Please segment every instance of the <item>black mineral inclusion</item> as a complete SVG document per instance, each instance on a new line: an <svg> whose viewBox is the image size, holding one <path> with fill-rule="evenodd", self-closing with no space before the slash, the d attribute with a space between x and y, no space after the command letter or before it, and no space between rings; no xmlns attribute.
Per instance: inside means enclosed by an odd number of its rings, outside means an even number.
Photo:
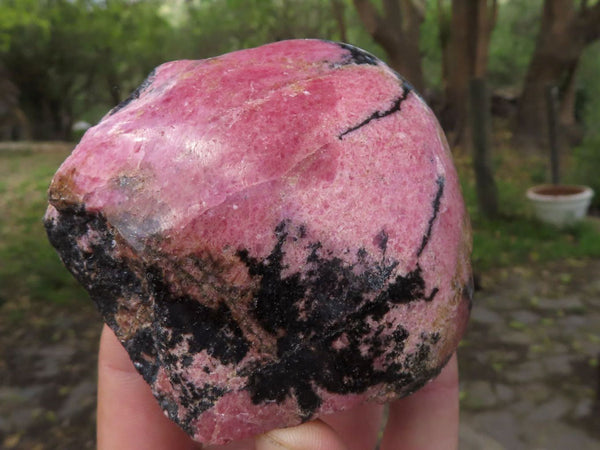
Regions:
<svg viewBox="0 0 600 450"><path fill-rule="evenodd" d="M402 276L392 274L398 263L385 257L388 236L383 229L375 238L382 253L375 264L363 248L356 253L360 270L332 255L319 243L307 241L305 228L283 220L275 229L276 243L268 256L260 260L251 256L247 250L238 250L238 256L258 282L251 313L266 332L277 336L277 353L270 362L250 363L239 367L239 374L248 376L248 388L254 403L281 401L292 395L298 400L304 420L309 420L321 403L317 388L340 394L361 393L371 386L384 382L406 391L415 390L422 379L432 377L439 369L429 370L426 364L434 337L423 335L417 353L408 355L404 367L396 361L403 351L408 332L399 324L381 323L373 333L368 320L380 321L393 304L433 300L438 289L426 290L420 267ZM227 390L211 385L196 387L186 382L180 373L191 363L191 355L204 350L225 364L240 364L249 351L249 345L227 305L220 302L216 308L210 308L189 297L174 296L157 267L140 268L139 264L114 255L116 234L102 215L79 208L61 212L57 219L45 222L48 234L68 268L90 293L106 322L118 332L115 316L118 312L117 299L134 296L144 299L152 298L154 323L136 331L124 344L138 370L150 384L154 381L159 365L168 364L176 369L170 371L171 382L181 386L182 402L189 406L187 417L178 417L170 399L158 398L173 420L186 428L198 414L210 408ZM305 244L308 251L305 272L284 275L284 245L293 241L294 245ZM83 252L74 242L92 229L100 237L90 253ZM189 353L177 359L172 351L186 336ZM383 371L373 367L373 360L380 357L389 362ZM333 343L342 338L346 344L337 349Z"/></svg>

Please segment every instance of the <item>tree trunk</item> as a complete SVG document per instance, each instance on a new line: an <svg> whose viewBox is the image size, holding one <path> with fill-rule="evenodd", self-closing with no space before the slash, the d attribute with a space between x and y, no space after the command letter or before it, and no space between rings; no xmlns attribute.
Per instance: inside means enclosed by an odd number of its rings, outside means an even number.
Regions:
<svg viewBox="0 0 600 450"><path fill-rule="evenodd" d="M348 42L347 31L347 27L345 17L345 6L343 0L331 0L332 11L335 19L338 25L338 29L341 42Z"/></svg>
<svg viewBox="0 0 600 450"><path fill-rule="evenodd" d="M50 140L68 140L70 132L67 128L69 121L68 116L64 110L64 106L61 101L55 100L50 100L48 103L49 111L48 109L51 129Z"/></svg>
<svg viewBox="0 0 600 450"><path fill-rule="evenodd" d="M28 135L28 121L19 104L19 89L11 80L8 72L0 60L0 140L25 139Z"/></svg>
<svg viewBox="0 0 600 450"><path fill-rule="evenodd" d="M600 36L600 2L588 7L586 1L582 1L577 11L574 0L545 0L543 8L541 28L533 55L529 65L518 107L514 128L514 136L515 144L522 148L539 150L548 147L548 133L545 104L545 90L548 85L561 87L575 69L585 47ZM562 97L559 108L561 111L567 106L562 104L563 99L569 101L568 95Z"/></svg>
<svg viewBox="0 0 600 450"><path fill-rule="evenodd" d="M562 96L562 100L559 113L559 122L562 127L569 127L576 126L575 106L576 100L576 80L577 64L568 69L567 76L564 85Z"/></svg>
<svg viewBox="0 0 600 450"><path fill-rule="evenodd" d="M424 76L422 70L420 49L411 42L401 41L395 45L385 48L386 52L389 56L389 64L419 92L424 92Z"/></svg>
<svg viewBox="0 0 600 450"><path fill-rule="evenodd" d="M420 31L420 26L424 18L423 4L415 0L383 0L383 14L379 12L373 3L368 0L353 0L360 18L369 33L373 38L386 52L389 58L388 63L419 91L423 92L424 84L421 56L419 45Z"/></svg>
<svg viewBox="0 0 600 450"><path fill-rule="evenodd" d="M472 123L471 132L473 151L473 164L476 181L476 190L478 206L480 211L485 217L492 218L498 216L498 210L497 189L494 178L492 164L492 158L490 140L490 106L486 83L483 78L474 78L469 81L468 91L469 95L469 102L470 122Z"/></svg>
<svg viewBox="0 0 600 450"><path fill-rule="evenodd" d="M473 78L485 78L487 70L490 38L496 20L497 8L497 0L453 0L448 42L445 48L447 54L443 58L447 65L445 76L445 105L441 115L442 123L446 131L451 131L453 136L451 140L454 145L461 143L469 144L467 128L468 127L467 112L469 80Z"/></svg>

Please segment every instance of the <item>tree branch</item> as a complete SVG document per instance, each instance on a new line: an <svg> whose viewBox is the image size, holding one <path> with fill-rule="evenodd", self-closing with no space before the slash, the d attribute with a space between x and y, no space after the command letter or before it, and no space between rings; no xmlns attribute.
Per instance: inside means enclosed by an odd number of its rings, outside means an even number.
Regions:
<svg viewBox="0 0 600 450"><path fill-rule="evenodd" d="M416 14L416 16L419 20L420 24L425 18L427 6L426 1L422 0L421 1L417 0L410 0L411 5L413 9Z"/></svg>
<svg viewBox="0 0 600 450"><path fill-rule="evenodd" d="M450 38L450 34L451 24L450 26L451 19L451 15L444 9L443 0L437 0L437 5L439 37L439 42L441 43L442 49L446 48Z"/></svg>
<svg viewBox="0 0 600 450"><path fill-rule="evenodd" d="M490 31L491 29L492 31L495 26L497 21L498 11L498 4L497 0L492 0L492 5L489 11L490 13L489 17L489 21Z"/></svg>
<svg viewBox="0 0 600 450"><path fill-rule="evenodd" d="M381 17L377 11L374 5L368 0L352 0L355 6L360 18L369 34L374 35L378 32L381 27Z"/></svg>
<svg viewBox="0 0 600 450"><path fill-rule="evenodd" d="M403 26L403 30L409 30L418 32L419 28L425 17L425 12L424 5L416 0L399 0L397 2L400 9L400 13Z"/></svg>
<svg viewBox="0 0 600 450"><path fill-rule="evenodd" d="M347 30L345 18L344 3L340 0L331 0L331 5L333 14L338 26L338 28L340 35L340 39L343 43L348 41L347 34Z"/></svg>
<svg viewBox="0 0 600 450"><path fill-rule="evenodd" d="M394 31L403 29L399 26L399 22L393 22L388 18L383 18L379 13L371 1L367 0L353 0L358 13L365 27L374 40L378 43L387 51L389 51L395 47L397 43L397 40Z"/></svg>
<svg viewBox="0 0 600 450"><path fill-rule="evenodd" d="M401 25L403 30L405 29L405 23L403 19L402 8L400 4L403 0L383 0L383 8L385 15L385 21L389 24L395 24L395 26Z"/></svg>

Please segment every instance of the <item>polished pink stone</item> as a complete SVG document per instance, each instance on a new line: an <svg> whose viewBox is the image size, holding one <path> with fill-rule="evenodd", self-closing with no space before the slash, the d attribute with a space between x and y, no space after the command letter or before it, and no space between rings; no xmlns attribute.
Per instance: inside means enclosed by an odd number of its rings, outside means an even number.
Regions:
<svg viewBox="0 0 600 450"><path fill-rule="evenodd" d="M169 417L200 442L220 443L295 424L370 400L386 401L410 394L436 375L454 351L464 331L470 305L470 228L447 142L433 114L412 87L374 56L348 45L316 40L289 40L200 61L176 61L159 66L135 93L88 132L55 176L49 191L50 205L45 219L48 234L67 266L86 287Z"/></svg>

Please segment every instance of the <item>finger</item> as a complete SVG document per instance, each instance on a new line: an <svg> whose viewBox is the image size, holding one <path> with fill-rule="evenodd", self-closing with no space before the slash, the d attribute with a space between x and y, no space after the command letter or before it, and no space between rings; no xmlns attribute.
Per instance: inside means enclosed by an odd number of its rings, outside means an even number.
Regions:
<svg viewBox="0 0 600 450"><path fill-rule="evenodd" d="M458 448L459 403L458 396L458 367L456 355L453 356L437 378L411 396L395 401L390 406L389 415L380 450L429 450L454 450Z"/></svg>
<svg viewBox="0 0 600 450"><path fill-rule="evenodd" d="M256 450L254 441L253 437L248 439L245 439L232 442L228 444L222 445L211 445L201 448L204 450Z"/></svg>
<svg viewBox="0 0 600 450"><path fill-rule="evenodd" d="M348 450L336 432L328 425L320 420L315 420L295 427L273 430L256 438L256 450Z"/></svg>
<svg viewBox="0 0 600 450"><path fill-rule="evenodd" d="M200 448L179 428L164 415L145 381L135 370L126 351L109 328L104 326L101 339L99 356L98 373L97 444L99 450L125 449L129 450L196 449Z"/></svg>
<svg viewBox="0 0 600 450"><path fill-rule="evenodd" d="M367 403L355 408L330 415L322 417L323 421L332 427L341 438L349 450L362 450L375 448L381 427L383 409L383 405Z"/></svg>

